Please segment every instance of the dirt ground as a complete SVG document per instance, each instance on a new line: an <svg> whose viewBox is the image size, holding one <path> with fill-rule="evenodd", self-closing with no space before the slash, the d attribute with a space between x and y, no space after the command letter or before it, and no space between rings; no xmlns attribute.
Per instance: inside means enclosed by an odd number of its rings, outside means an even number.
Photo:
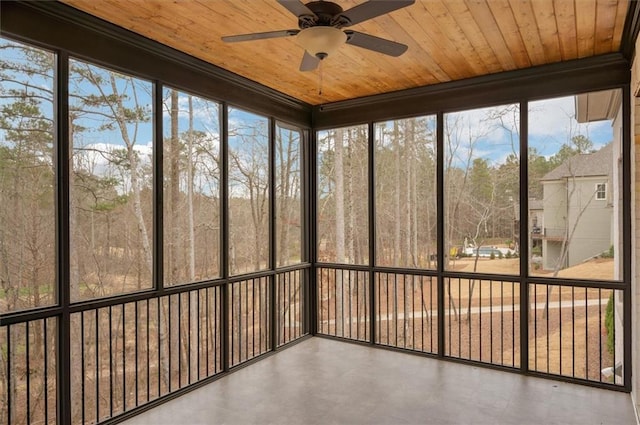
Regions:
<svg viewBox="0 0 640 425"><path fill-rule="evenodd" d="M602 369L613 365L613 355L608 352L606 344L607 335L604 323L606 301L611 294L610 290L575 288L564 286L559 287L543 285L537 285L529 293L531 304L529 332L530 362L529 367L534 370L549 373L595 380L606 379L599 374ZM614 259L594 259L561 271L557 274L557 278L566 278L613 279ZM509 297L511 292L508 288L505 294L504 283L483 281L476 282L471 306L499 303L499 305L517 306L520 300ZM517 274L519 270L519 259L480 259L476 270L490 273ZM460 300L463 308L468 301L470 285L464 279L460 285L456 280L451 284L451 298ZM460 327L453 320L451 324L453 336L457 335L458 327L462 328L462 346L468 341L468 325L464 325L464 314ZM456 270L472 272L474 267L473 259L462 259L457 261ZM490 333L491 320L485 320L481 329L471 333L471 337L479 340L480 336ZM494 351L494 355L510 359L514 351L509 347L505 352ZM465 352L464 347L462 353L479 358L479 353ZM550 277L553 272L537 272L536 274ZM452 355L455 353L457 343L453 337ZM511 342L511 333L501 336ZM549 309L545 313L545 305L548 299L550 303ZM617 362L622 353L615 353ZM513 298L518 298L517 287ZM483 292L480 300L479 287ZM476 312L477 317L483 312Z"/></svg>
<svg viewBox="0 0 640 425"><path fill-rule="evenodd" d="M614 259L593 259L566 269L559 271L557 277L564 278L580 278L609 280L613 279ZM520 258L502 259L497 259L479 258L475 272L484 273L510 274L519 275ZM474 272L474 267L475 259L471 258L462 258L455 261L449 269L465 272ZM553 271L536 270L538 271L532 271L532 275L549 277L553 275Z"/></svg>
<svg viewBox="0 0 640 425"><path fill-rule="evenodd" d="M595 288L580 288L557 285L537 285L530 287L529 340L529 368L536 371L598 381L607 379L599 374L602 369L613 365L613 357L607 350L607 333L604 322L607 301L612 291ZM520 293L519 284L507 281L456 279L451 278L445 286L445 352L450 356L515 367L519 366ZM409 275L384 275L375 283L377 302L376 314L378 322L377 343L430 352L437 351L437 323L434 319L437 309L437 287L435 279L418 279ZM596 259L560 272L558 278L579 276L594 279L610 279L613 266L613 259ZM516 275L519 270L519 259L480 259L477 271ZM325 292L322 308L326 326L323 330L331 334L336 331L334 326L335 310L333 294ZM473 259L461 259L454 265L457 271L473 272ZM364 317L350 321L345 314L346 326L358 328L364 321ZM405 291L414 293L406 302ZM347 289L342 298L349 299ZM621 353L616 353L616 361L620 360Z"/></svg>

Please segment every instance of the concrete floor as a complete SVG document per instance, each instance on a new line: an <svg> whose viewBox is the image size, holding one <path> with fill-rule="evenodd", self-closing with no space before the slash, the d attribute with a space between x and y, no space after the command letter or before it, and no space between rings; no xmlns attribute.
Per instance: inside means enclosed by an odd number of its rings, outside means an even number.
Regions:
<svg viewBox="0 0 640 425"><path fill-rule="evenodd" d="M626 394L509 373L319 338L311 338L259 362L125 422L129 425L190 424L527 424L636 424L631 398Z"/></svg>

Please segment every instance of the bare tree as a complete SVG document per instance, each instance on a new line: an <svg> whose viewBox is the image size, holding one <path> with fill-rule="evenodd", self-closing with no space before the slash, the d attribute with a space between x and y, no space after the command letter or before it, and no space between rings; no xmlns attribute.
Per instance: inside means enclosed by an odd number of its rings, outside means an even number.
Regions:
<svg viewBox="0 0 640 425"><path fill-rule="evenodd" d="M596 198L597 189L587 193L586 201L582 202L579 207L577 213L573 219L573 223L569 222L568 212L565 218L566 222L562 232L564 232L561 243L560 252L554 266L552 276L557 277L560 271L566 267L567 258L569 254L572 242L577 229L585 213L589 208L592 202ZM567 191L566 199L568 204L574 199L579 189L579 184L577 180L580 176L574 166L575 156L569 158L560 166L566 168L568 176L564 178L564 183L562 188ZM547 285L547 294L543 314L543 318L547 318L552 289L552 285Z"/></svg>
<svg viewBox="0 0 640 425"><path fill-rule="evenodd" d="M6 40L0 40L2 63L0 70L0 190L0 313L50 305L55 302L54 197L53 138L54 134L52 105L54 100L53 82L55 58L51 53ZM3 336L0 357L0 392L11 396L11 405L0 403L0 423L8 417L9 409L18 420L27 408L24 398L25 370L25 340L29 339L33 352L43 352L50 348L44 338L41 321L34 321L26 325L13 325L6 329L11 329L10 342ZM41 418L43 397L46 392L43 379L46 372L39 367L27 371L30 384L30 416L33 421ZM31 359L35 365L43 359L35 357Z"/></svg>
<svg viewBox="0 0 640 425"><path fill-rule="evenodd" d="M345 210L344 193L345 189L344 182L344 156L343 151L344 129L339 129L335 131L333 138L334 142L335 163L334 167L335 191L335 238L336 262L341 263L345 263ZM336 334L343 326L343 317L338 314L338 310L342 308L344 302L343 297L342 285L343 281L343 273L340 269L336 275L335 290L334 296L336 300L335 323L335 330ZM341 291L338 291L338 282L340 282Z"/></svg>
<svg viewBox="0 0 640 425"><path fill-rule="evenodd" d="M179 207L181 203L179 186L180 180L180 149L181 151L179 136L179 96L177 90L170 90L170 121L169 158L169 197L168 202L170 206L170 214L168 214L168 220L167 227L170 231L168 241L170 245L169 254L170 275L171 283L176 283L179 278L178 265L180 237L179 230L179 220L180 216Z"/></svg>
<svg viewBox="0 0 640 425"><path fill-rule="evenodd" d="M189 123L187 139L188 144L187 153L187 201L188 215L189 265L189 281L194 282L196 273L195 268L195 233L194 210L194 168L193 164L194 158L194 141L193 104L193 99L190 94L188 97L188 105Z"/></svg>

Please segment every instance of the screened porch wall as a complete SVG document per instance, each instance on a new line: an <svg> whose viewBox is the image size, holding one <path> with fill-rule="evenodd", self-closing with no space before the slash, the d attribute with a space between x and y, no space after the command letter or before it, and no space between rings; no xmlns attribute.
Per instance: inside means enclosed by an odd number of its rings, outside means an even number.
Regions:
<svg viewBox="0 0 640 425"><path fill-rule="evenodd" d="M444 259L449 253L444 220L432 220L433 250L418 267L406 262L381 264L376 219L383 196L376 192L375 125L380 122L429 115L436 121L432 140L438 149L433 164L432 208L442 216L445 206L444 115L469 109L514 103L521 109L520 124L527 129L527 104L542 99L608 89L622 90L622 208L630 209L629 64L621 54L606 56L314 108L58 4L2 3L2 38L52 54L50 109L54 121L49 148L55 189L48 195L53 206L52 281L47 304L2 312L0 333L7 355L4 359L4 417L8 423L75 423L116 422L222 376L309 334L359 341L368 344L625 391L631 388L630 264L630 218L622 219L621 279L598 280L583 276L556 280L532 276L524 260L516 274L468 273L446 268ZM72 178L75 165L71 160L75 146L68 117L75 109L67 94L80 94L70 86L74 61L144 81L148 88L152 147L146 184L147 219L152 268L146 277L131 268L132 275L145 285L122 292L72 294L73 210L83 184ZM179 90L178 110L189 111L189 96L217 104L219 183L203 192L216 206L219 215L206 218L207 236L218 240L218 252L207 258L204 278L191 282L189 267L173 272L172 264L189 265L175 259L189 244L172 252L170 200L181 206L181 196L172 198L171 171L184 166L180 159L171 165L171 119L162 119L162 110L171 115L171 103L163 89ZM321 253L322 205L317 196L320 133L347 126L360 126L363 137L358 182L364 192L358 207L361 237L349 262L335 251ZM244 229L234 209L233 185L244 170L229 139L257 136L257 150L246 153L263 164L257 189L269 218L253 229ZM624 361L620 380L608 380L601 373L610 363L581 366L585 346L603 350L602 334L594 333L606 319L606 303L612 293L623 307L620 317L624 348L612 357ZM279 198L278 130L299 132L298 192ZM234 242L256 234L267 235L246 268L239 268L240 252L232 254ZM584 339L548 337L548 322L554 317L570 329L586 328ZM526 160L517 172L521 218L528 205ZM249 131L228 118L239 109L264 124ZM296 257L277 241L285 227L290 234L299 234ZM297 198L297 210L279 216L282 199ZM548 297L550 305L569 307L545 315L536 307ZM519 129L518 151L526 152L526 131ZM519 219L519 235L529 234L528 220ZM559 349L561 364L550 362L549 352ZM91 214L84 215L85 229L91 229ZM527 247L522 244L520 257L528 258ZM240 223L239 232L231 234L233 223ZM187 220L174 222L188 229ZM113 254L109 248L92 251ZM188 123L179 126L189 133Z"/></svg>

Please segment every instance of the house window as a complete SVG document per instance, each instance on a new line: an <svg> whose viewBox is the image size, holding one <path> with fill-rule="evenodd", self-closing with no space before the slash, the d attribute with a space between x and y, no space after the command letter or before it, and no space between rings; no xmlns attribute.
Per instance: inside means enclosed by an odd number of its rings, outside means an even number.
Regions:
<svg viewBox="0 0 640 425"><path fill-rule="evenodd" d="M596 184L595 196L597 200L606 200L606 183L599 183L601 184Z"/></svg>

